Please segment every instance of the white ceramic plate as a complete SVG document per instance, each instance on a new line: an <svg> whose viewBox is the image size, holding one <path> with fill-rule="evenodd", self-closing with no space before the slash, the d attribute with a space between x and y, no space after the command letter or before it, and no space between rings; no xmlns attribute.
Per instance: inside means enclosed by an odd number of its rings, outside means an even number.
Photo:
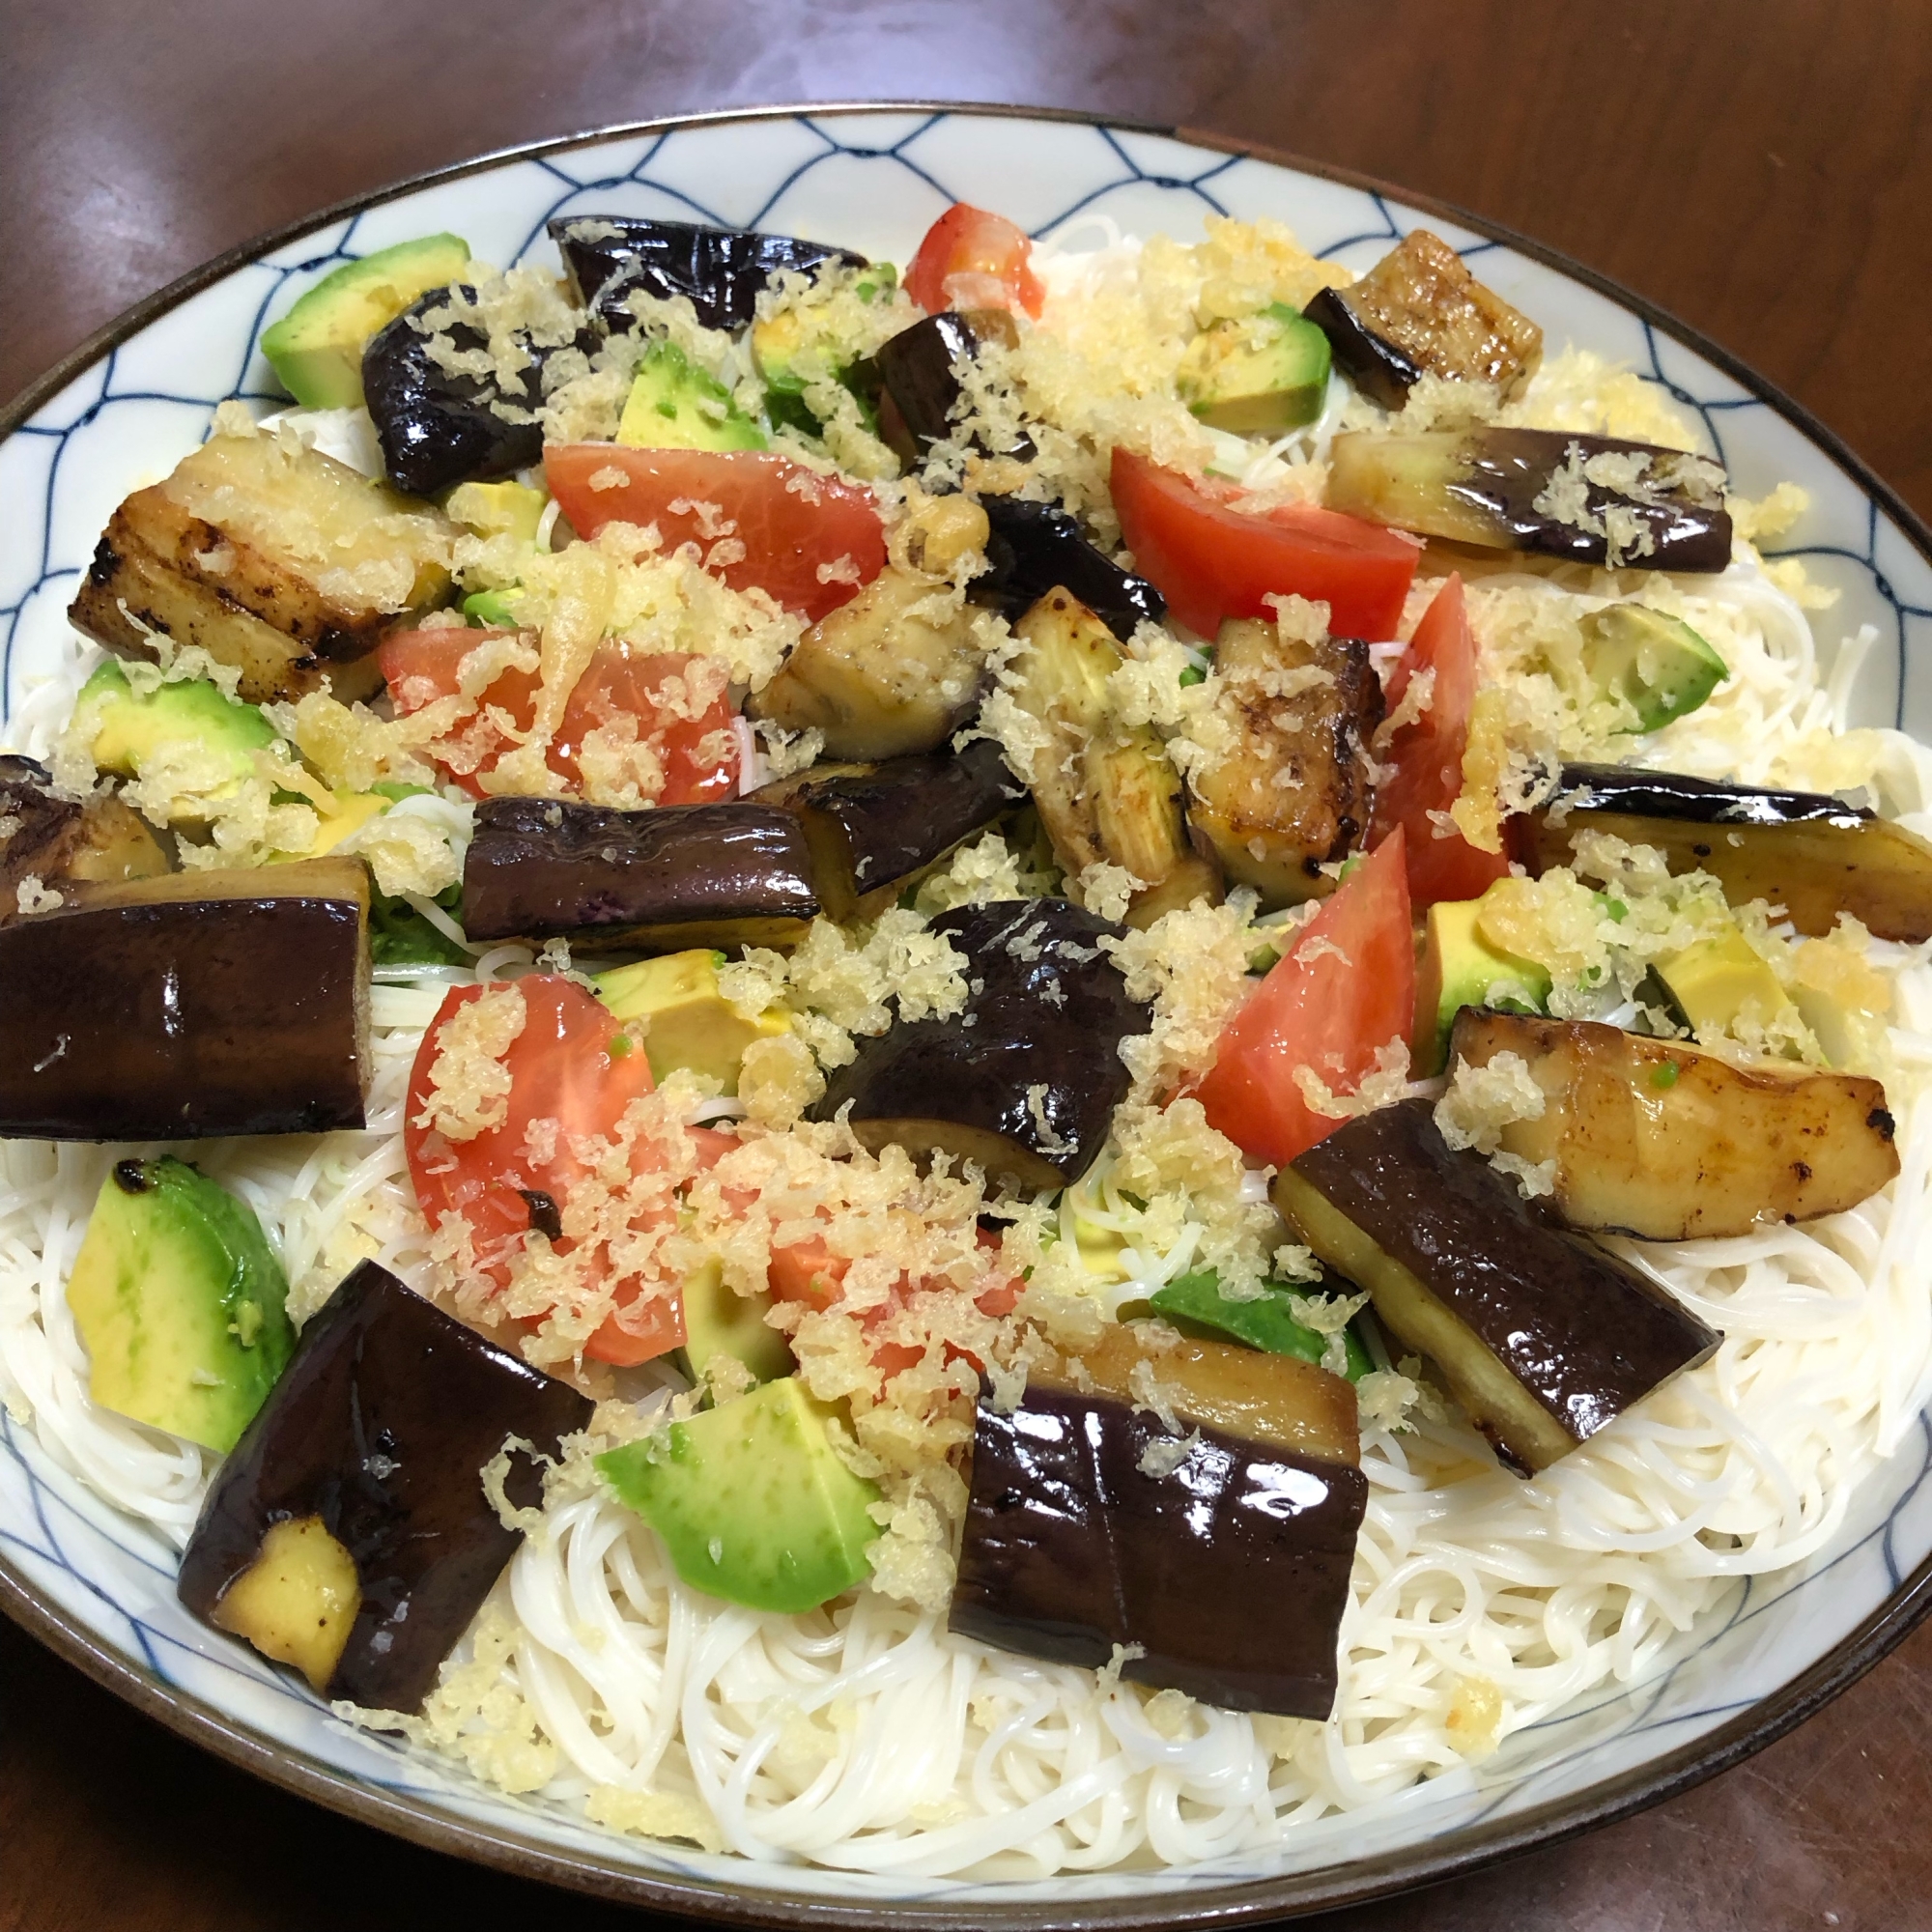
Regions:
<svg viewBox="0 0 1932 1932"><path fill-rule="evenodd" d="M1724 355L1634 299L1530 244L1386 189L1164 133L1065 117L916 107L771 111L627 129L494 157L372 196L211 266L128 313L0 418L0 699L15 706L65 633L65 610L113 507L199 443L221 398L274 399L258 333L304 289L340 262L426 231L452 230L495 263L555 262L543 224L562 212L653 214L802 234L904 263L931 219L955 198L1000 210L1043 238L1102 213L1127 231L1196 238L1207 213L1284 218L1313 250L1364 270L1421 219L1479 263L1483 279L1541 323L1553 349L1567 341L1629 363L1695 412L1739 490L1754 496L1790 477L1809 491L1812 506L1788 544L1841 599L1819 625L1824 652L1869 621L1882 641L1861 671L1854 716L1932 736L1932 537L1834 439ZM53 1465L24 1423L0 1415L0 1605L72 1662L178 1731L288 1787L413 1839L577 1888L720 1918L820 1924L1133 1925L1275 1917L1423 1883L1637 1807L1740 1758L1807 1715L1899 1639L1932 1600L1932 1433L1923 1421L1861 1494L1833 1544L1803 1569L1750 1585L1729 1617L1700 1629L1658 1676L1515 1737L1481 1768L1419 1787L1394 1805L1302 1831L1282 1853L1179 1870L1077 1876L1017 1887L896 1880L741 1861L596 1832L556 1811L497 1796L396 1747L341 1725L286 1676L192 1619L174 1601L172 1552Z"/></svg>

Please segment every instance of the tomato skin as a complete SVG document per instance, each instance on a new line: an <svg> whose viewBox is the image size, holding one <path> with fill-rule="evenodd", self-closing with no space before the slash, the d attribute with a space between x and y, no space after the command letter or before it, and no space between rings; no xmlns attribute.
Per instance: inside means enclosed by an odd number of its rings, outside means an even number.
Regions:
<svg viewBox="0 0 1932 1932"><path fill-rule="evenodd" d="M737 794L740 757L735 739L722 758L705 742L729 729L733 712L724 690L697 720L664 716L657 697L665 685L697 661L680 653L637 653L619 640L600 644L570 696L544 762L574 789L582 781L576 754L587 731L626 716L638 719L639 736L658 742L667 779L656 802L665 806L726 801ZM506 632L451 628L395 632L379 645L377 658L399 716L457 692L463 660L479 644ZM471 771L442 767L453 781L477 799L490 795L481 781L516 742L480 713L458 731L458 738L480 753ZM533 673L506 668L485 690L485 707L505 713L518 730L527 729L535 712L537 679Z"/></svg>
<svg viewBox="0 0 1932 1932"><path fill-rule="evenodd" d="M1510 869L1507 852L1486 853L1458 833L1442 836L1430 812L1447 812L1463 790L1463 762L1478 683L1478 650L1468 620L1461 574L1452 574L1431 601L1403 658L1394 666L1385 696L1393 712L1416 672L1433 668L1435 681L1429 709L1397 733L1386 754L1396 773L1377 789L1370 836L1372 844L1405 830L1409 892L1416 906L1476 897Z"/></svg>
<svg viewBox="0 0 1932 1932"><path fill-rule="evenodd" d="M1043 306L1045 288L1031 267L1031 242L1024 230L1007 218L962 202L953 204L929 229L906 272L904 286L914 301L929 313L975 308L1017 308L1037 319Z"/></svg>
<svg viewBox="0 0 1932 1932"><path fill-rule="evenodd" d="M1221 1033L1215 1064L1195 1090L1209 1123L1236 1143L1250 1159L1282 1167L1342 1124L1309 1109L1294 1079L1294 1068L1307 1065L1333 1092L1352 1092L1375 1066L1377 1051L1392 1039L1406 1042L1413 1023L1415 967L1403 834L1399 829L1343 883Z"/></svg>
<svg viewBox="0 0 1932 1932"><path fill-rule="evenodd" d="M457 1145L423 1123L441 1031L460 1009L493 989L478 985L450 989L422 1041L411 1073L404 1132L406 1155L418 1202L433 1228L456 1213L468 1223L480 1270L502 1287L532 1216L524 1189L548 1193L561 1211L572 1189L591 1171L575 1147L582 1139L611 1136L632 1101L654 1091L646 1054L637 1049L613 1057L610 1049L622 1027L603 1005L575 981L556 975L529 975L516 982L525 999L526 1025L503 1058L512 1082L504 1122ZM637 1301L634 1294L605 1323L585 1346L586 1356L629 1366L684 1344L682 1305L675 1296ZM553 1158L538 1166L528 1156L526 1129L539 1119L559 1122ZM558 1252L570 1252L568 1237L556 1242Z"/></svg>
<svg viewBox="0 0 1932 1932"><path fill-rule="evenodd" d="M744 556L705 566L739 592L757 588L814 622L847 602L881 571L887 559L883 525L870 491L810 470L772 452L630 448L611 443L550 444L545 450L545 479L574 529L588 539L612 523L656 526L667 552L690 542L708 557L717 542L727 535L744 548ZM615 469L626 479L613 487L595 490L590 479ZM829 582L816 573L844 559L852 566ZM714 506L724 523L698 513Z"/></svg>
<svg viewBox="0 0 1932 1932"><path fill-rule="evenodd" d="M1410 538L1315 505L1286 505L1262 515L1237 511L1217 500L1215 488L1160 467L1122 447L1115 447L1111 470L1112 497L1137 570L1161 588L1177 620L1211 639L1223 618L1266 616L1265 596L1291 593L1328 603L1333 634L1373 641L1394 639L1420 549Z"/></svg>

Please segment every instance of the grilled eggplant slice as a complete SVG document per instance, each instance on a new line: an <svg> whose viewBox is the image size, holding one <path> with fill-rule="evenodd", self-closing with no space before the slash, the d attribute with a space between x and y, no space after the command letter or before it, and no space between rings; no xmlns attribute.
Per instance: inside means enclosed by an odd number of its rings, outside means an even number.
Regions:
<svg viewBox="0 0 1932 1932"><path fill-rule="evenodd" d="M1723 503L1724 472L1711 460L1640 442L1542 430L1488 427L1471 430L1397 434L1348 431L1332 440L1326 506L1381 525L1490 550L1528 552L1577 562L1693 573L1720 572L1730 562L1732 526Z"/></svg>
<svg viewBox="0 0 1932 1932"><path fill-rule="evenodd" d="M362 381L365 403L375 423L388 479L397 489L419 496L439 495L462 483L504 476L542 462L543 428L536 412L542 398L541 368L550 352L565 344L540 341L526 331L516 338L526 359L516 378L455 372L439 363L431 348L432 334L440 333L465 355L489 348L489 337L469 321L450 320L436 331L425 320L434 311L450 309L452 297L473 300L474 290L458 284L427 294L374 334L363 351ZM573 345L588 353L599 344L594 330L582 330Z"/></svg>
<svg viewBox="0 0 1932 1932"><path fill-rule="evenodd" d="M829 1121L846 1106L853 1134L870 1150L896 1144L923 1157L940 1153L979 1163L992 1179L1029 1189L1069 1184L1090 1167L1105 1141L1112 1115L1130 1085L1119 1043L1151 1024L1151 1009L1127 996L1124 976L1099 944L1122 929L1064 901L1043 898L955 909L931 923L965 958L970 993L964 1009L953 1017L897 1021L884 1035L859 1042L856 1060L835 1075L812 1116Z"/></svg>
<svg viewBox="0 0 1932 1932"><path fill-rule="evenodd" d="M821 765L761 788L751 802L781 807L798 815L807 833L815 891L829 917L843 923L876 918L906 889L959 843L1023 800L1026 789L1009 774L998 746L981 738L955 754L916 754L872 765Z"/></svg>
<svg viewBox="0 0 1932 1932"><path fill-rule="evenodd" d="M1464 1009L1455 1024L1454 1062L1480 1066L1503 1051L1520 1055L1547 1097L1541 1118L1512 1123L1500 1133L1503 1149L1531 1162L1554 1162L1554 1206L1571 1225L1665 1241L1744 1235L1766 1221L1803 1221L1852 1208L1896 1178L1900 1166L1884 1087L1872 1078L1795 1067L1743 1069L1681 1042L1646 1038L1607 1025Z"/></svg>
<svg viewBox="0 0 1932 1932"><path fill-rule="evenodd" d="M1204 895L1219 898L1218 869L1191 849L1181 814L1181 782L1159 738L1149 726L1123 726L1109 693L1109 680L1124 662L1106 624L1062 587L1036 603L1017 629L1025 647L1015 662L1014 701L1043 727L1044 742L1034 751L1026 777L1057 860L1072 879L1096 863L1119 865L1140 883L1128 919L1137 925Z"/></svg>
<svg viewBox="0 0 1932 1932"><path fill-rule="evenodd" d="M813 887L806 833L790 812L746 802L626 811L536 798L503 797L479 806L464 877L465 927L471 940L567 936L581 950L683 951L690 948L794 944L821 909Z"/></svg>
<svg viewBox="0 0 1932 1932"><path fill-rule="evenodd" d="M1566 764L1553 801L1524 820L1522 859L1534 874L1571 863L1576 835L1590 831L1660 849L1675 874L1703 869L1719 879L1732 904L1760 899L1784 910L1798 931L1816 936L1831 933L1841 911L1857 916L1879 938L1916 943L1932 936L1932 841L1829 795L1773 790L1616 766Z"/></svg>
<svg viewBox="0 0 1932 1932"><path fill-rule="evenodd" d="M31 878L44 891L62 892L74 885L109 884L158 875L171 869L168 855L145 821L123 802L108 796L92 796L82 804L55 795L50 773L31 759L0 755L0 921L17 912L20 889Z"/></svg>
<svg viewBox="0 0 1932 1932"><path fill-rule="evenodd" d="M1096 615L1121 641L1128 640L1140 621L1162 622L1166 613L1166 600L1152 582L1121 568L1082 535L1075 519L1057 505L991 495L981 500L991 530L985 546L990 569L973 582L967 594L974 602L992 606L1014 623L1040 599L1056 589L1065 590Z"/></svg>
<svg viewBox="0 0 1932 1932"><path fill-rule="evenodd" d="M1013 344L1017 339L1016 324L1005 309L944 312L929 316L886 341L874 357L881 384L879 410L880 435L909 469L923 463L931 445L954 434L953 413L963 396L955 366L976 357L986 343ZM1009 448L984 453L1024 459L1035 453L1031 440L1023 434Z"/></svg>
<svg viewBox="0 0 1932 1932"><path fill-rule="evenodd" d="M1008 1414L983 1402L978 1411L968 1509L949 1627L1007 1651L1094 1668L1127 1651L1121 1674L1227 1707L1325 1719L1336 1692L1338 1635L1366 1493L1350 1385L1305 1361L1208 1342L1183 1340L1160 1323L1114 1324L1080 1362L1031 1373L1021 1406ZM1149 1374L1190 1434L1178 1443L1145 1406ZM1265 1577L1271 1613L1255 1614L1256 1578Z"/></svg>
<svg viewBox="0 0 1932 1932"><path fill-rule="evenodd" d="M1403 1347L1431 1356L1474 1422L1514 1463L1532 1472L1547 1467L1675 1373L1706 1359L1720 1338L1629 1265L1533 1210L1515 1183L1477 1153L1450 1151L1434 1122L1429 1101L1417 1099L1374 1111L1346 1123L1281 1172L1270 1190L1276 1208L1321 1260L1370 1292L1378 1319Z"/></svg>
<svg viewBox="0 0 1932 1932"><path fill-rule="evenodd" d="M455 526L429 504L408 502L333 459L281 436L218 434L184 460L164 482L134 493L114 512L68 616L76 627L121 656L154 658L156 631L242 670L241 696L251 702L291 699L327 685L342 700L371 695L382 683L373 653L384 630L446 600Z"/></svg>
<svg viewBox="0 0 1932 1932"><path fill-rule="evenodd" d="M74 887L60 908L0 925L0 1134L64 1140L175 1140L220 1135L313 1132L363 1125L367 1068L368 879L361 861L330 858L258 868L200 871Z"/></svg>
<svg viewBox="0 0 1932 1932"><path fill-rule="evenodd" d="M809 629L771 682L749 700L748 711L794 732L815 727L823 733L825 751L834 759L870 761L935 750L976 711L987 677L984 648L975 630L973 608L959 604L939 579L892 563L856 595Z"/></svg>
<svg viewBox="0 0 1932 1932"><path fill-rule="evenodd" d="M483 1466L506 1453L505 1494L521 1509L541 1503L541 1459L557 1460L562 1438L588 1426L593 1405L584 1397L476 1335L372 1262L352 1272L303 1330L291 1363L215 1477L182 1560L177 1595L191 1613L300 1668L323 1697L398 1713L418 1711L447 1656L522 1540L484 1492Z"/></svg>
<svg viewBox="0 0 1932 1932"><path fill-rule="evenodd" d="M1279 908L1332 892L1334 880L1320 868L1355 851L1369 824L1372 803L1370 744L1383 714L1381 692L1364 642L1329 637L1311 642L1262 619L1232 619L1222 623L1215 647L1215 705L1234 740L1213 766L1193 776L1186 815L1197 838L1214 852L1231 879L1257 889L1265 907Z"/></svg>
<svg viewBox="0 0 1932 1932"><path fill-rule="evenodd" d="M1321 290L1303 312L1326 333L1336 361L1365 393L1387 410L1401 411L1414 383L1425 371L1448 379L1495 384L1505 401L1519 393L1541 361L1542 330L1472 275L1456 252L1433 233L1418 228L1354 286Z"/></svg>
<svg viewBox="0 0 1932 1932"><path fill-rule="evenodd" d="M868 259L853 251L794 238L691 223L628 216L574 215L551 218L547 228L562 258L574 298L618 333L636 325L625 299L634 292L661 298L688 297L704 327L731 330L753 321L756 298L780 271L809 272L829 262L866 268Z"/></svg>

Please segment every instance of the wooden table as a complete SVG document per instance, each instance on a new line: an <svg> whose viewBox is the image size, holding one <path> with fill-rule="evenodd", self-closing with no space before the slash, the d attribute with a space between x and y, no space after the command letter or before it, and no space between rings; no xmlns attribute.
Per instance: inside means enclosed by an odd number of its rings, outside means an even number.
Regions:
<svg viewBox="0 0 1932 1932"><path fill-rule="evenodd" d="M820 7L650 0L326 0L266 8L257 0L10 0L0 38L0 396L14 392L124 306L219 250L339 197L492 147L646 116L751 102L940 97L1058 104L1210 130L1354 167L1498 219L1620 279L1730 347L1842 434L1924 516L1932 517L1932 390L1924 361L1932 283L1932 16L1923 0L1634 0L1601 8L1546 0L851 0ZM417 1852L256 1785L154 1728L0 1624L0 1931L337 1932L394 1925L433 1898L438 1925L591 1928L641 1921ZM1465 1883L1321 1921L1331 1932L1821 1928L1887 1932L1932 1924L1932 1786L1924 1747L1932 1631L1923 1631L1820 1718L1744 1767L1646 1815Z"/></svg>

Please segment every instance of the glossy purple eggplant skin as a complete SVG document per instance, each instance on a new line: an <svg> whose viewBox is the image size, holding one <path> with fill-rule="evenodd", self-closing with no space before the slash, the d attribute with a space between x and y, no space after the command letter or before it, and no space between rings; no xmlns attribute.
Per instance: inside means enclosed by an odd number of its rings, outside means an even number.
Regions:
<svg viewBox="0 0 1932 1932"><path fill-rule="evenodd" d="M952 412L963 393L953 365L977 357L983 340L996 333L1010 336L1015 326L1004 311L967 313L948 311L926 317L886 341L873 357L881 384L880 434L907 468L922 465L931 445L953 435ZM1009 451L987 453L1030 457L1035 448L1024 433Z"/></svg>
<svg viewBox="0 0 1932 1932"><path fill-rule="evenodd" d="M857 1041L857 1059L835 1074L812 1115L828 1121L848 1105L850 1125L867 1145L898 1144L918 1153L947 1150L978 1159L991 1176L1034 1187L1071 1183L1095 1160L1131 1081L1118 1051L1122 1040L1150 1027L1151 1008L1127 996L1124 976L1099 941L1122 936L1125 929L1056 898L955 908L931 923L964 957L970 991L964 1010L951 1017L895 1022L883 1036Z"/></svg>
<svg viewBox="0 0 1932 1932"><path fill-rule="evenodd" d="M757 297L778 271L809 271L830 261L866 268L867 258L851 250L789 237L668 220L581 214L552 218L547 227L562 257L575 299L620 332L635 323L623 300L634 291L657 298L686 297L692 300L700 324L726 330L752 323Z"/></svg>
<svg viewBox="0 0 1932 1932"><path fill-rule="evenodd" d="M1874 820L1875 813L1828 794L1757 788L1734 782L1620 765L1573 763L1562 766L1556 798L1571 812L1601 812L1720 826L1767 826L1825 822L1849 828Z"/></svg>
<svg viewBox="0 0 1932 1932"><path fill-rule="evenodd" d="M958 753L917 753L815 778L810 770L758 794L799 815L810 840L816 889L831 917L849 920L864 901L922 872L960 841L1027 799L1027 788L1010 773L996 743L976 739Z"/></svg>
<svg viewBox="0 0 1932 1932"><path fill-rule="evenodd" d="M190 1612L208 1621L225 1590L255 1559L268 1530L281 1520L316 1516L355 1560L361 1605L325 1695L375 1709L416 1712L436 1681L440 1664L464 1633L523 1537L505 1526L484 1492L480 1472L513 1435L554 1461L562 1437L587 1427L594 1405L577 1391L488 1343L372 1262L352 1272L303 1329L289 1366L215 1476L182 1561L177 1594ZM541 1466L521 1449L512 1452L505 1492L518 1508L541 1503Z"/></svg>
<svg viewBox="0 0 1932 1932"><path fill-rule="evenodd" d="M471 940L562 935L581 945L672 950L704 944L781 944L797 938L819 910L805 830L791 812L748 801L627 811L534 798L504 797L480 804L464 871L464 923Z"/></svg>
<svg viewBox="0 0 1932 1932"><path fill-rule="evenodd" d="M1102 620L1120 640L1128 640L1141 621L1162 622L1167 609L1165 597L1151 582L1122 568L1083 536L1075 520L1058 505L989 495L980 499L991 528L986 550L990 568L968 585L969 600L995 608L1014 622L1036 602L1056 588L1065 588Z"/></svg>
<svg viewBox="0 0 1932 1932"><path fill-rule="evenodd" d="M1292 1163L1296 1172L1475 1332L1526 1390L1577 1441L1582 1441L1672 1375L1706 1358L1722 1339L1632 1267L1524 1200L1515 1181L1474 1151L1450 1150L1435 1126L1430 1101L1414 1098L1350 1120Z"/></svg>
<svg viewBox="0 0 1932 1932"><path fill-rule="evenodd" d="M982 1403L977 1416L969 1500L949 1629L1010 1652L1090 1668L1106 1665L1118 1645L1141 1647L1121 1674L1219 1706L1322 1719L1330 1715L1338 1679L1338 1634L1369 1487L1360 1469L1237 1437L1203 1424L1179 1467L1158 1477L1139 1467L1149 1446L1168 1440L1157 1418L1112 1397L1035 1384L1010 1414Z"/></svg>
<svg viewBox="0 0 1932 1932"><path fill-rule="evenodd" d="M319 1132L363 1126L368 965L366 879L361 897L276 895L271 888L289 868L266 870L260 895L214 896L214 880L233 881L234 874L196 874L189 886L144 880L92 890L98 896L0 926L0 1135L85 1141L180 1140L220 1135ZM193 890L206 880L209 897L141 903L148 888Z"/></svg>
<svg viewBox="0 0 1932 1932"><path fill-rule="evenodd" d="M427 337L412 327L412 319L448 301L448 289L426 295L374 335L363 352L362 374L365 402L376 427L388 481L405 494L435 497L462 482L505 476L542 462L543 427L533 412L541 400L542 348L527 344L531 359L517 382L507 388L489 379L450 373L431 359ZM485 336L473 327L458 323L445 330L460 350L484 348ZM527 420L508 420L492 406L500 401L529 414ZM587 350L598 346L595 334L585 331L576 346Z"/></svg>
<svg viewBox="0 0 1932 1932"><path fill-rule="evenodd" d="M1339 290L1330 286L1320 291L1301 311L1306 319L1316 324L1327 338L1335 366L1378 406L1393 412L1401 411L1422 371L1399 347L1371 330Z"/></svg>

